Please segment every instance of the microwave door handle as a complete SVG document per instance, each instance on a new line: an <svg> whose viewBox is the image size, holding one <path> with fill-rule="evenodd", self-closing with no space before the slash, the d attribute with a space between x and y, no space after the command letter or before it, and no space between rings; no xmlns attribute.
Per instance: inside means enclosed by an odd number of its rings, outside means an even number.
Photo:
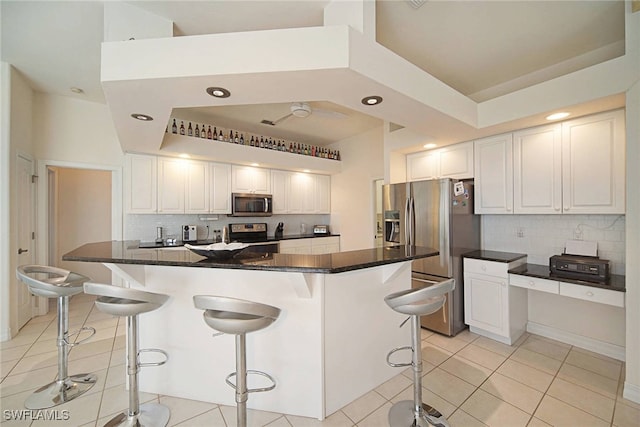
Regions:
<svg viewBox="0 0 640 427"><path fill-rule="evenodd" d="M264 198L265 204L264 213L268 213L269 209L269 205L268 198L266 197Z"/></svg>

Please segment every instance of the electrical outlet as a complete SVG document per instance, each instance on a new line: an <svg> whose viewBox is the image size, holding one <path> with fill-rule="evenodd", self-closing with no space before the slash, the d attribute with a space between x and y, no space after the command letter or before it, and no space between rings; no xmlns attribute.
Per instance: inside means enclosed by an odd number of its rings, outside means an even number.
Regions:
<svg viewBox="0 0 640 427"><path fill-rule="evenodd" d="M516 231L516 236L519 238L524 238L524 228L522 227L518 227Z"/></svg>

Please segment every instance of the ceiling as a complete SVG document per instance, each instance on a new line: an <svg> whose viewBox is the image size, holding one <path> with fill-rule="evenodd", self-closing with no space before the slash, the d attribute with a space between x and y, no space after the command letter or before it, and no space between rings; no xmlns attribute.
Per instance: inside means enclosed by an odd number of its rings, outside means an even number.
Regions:
<svg viewBox="0 0 640 427"><path fill-rule="evenodd" d="M378 1L376 5L376 41L476 102L484 101L614 58L624 55L624 1L426 1L417 10L407 1ZM100 80L100 49L104 28L103 2L94 1L20 1L2 0L0 4L2 23L1 59L13 65L25 76L35 90L105 103ZM133 1L128 3L173 21L175 36L323 26L323 9L330 1L248 1ZM174 110L174 117L190 117L207 122L293 140L300 139L323 145L355 135L382 124L382 120L333 103L314 99L298 99L290 101L307 101L316 112L305 118L290 117L273 127L259 123L262 119L275 120L289 113L290 103L228 106ZM71 93L70 87L82 88L83 94Z"/></svg>

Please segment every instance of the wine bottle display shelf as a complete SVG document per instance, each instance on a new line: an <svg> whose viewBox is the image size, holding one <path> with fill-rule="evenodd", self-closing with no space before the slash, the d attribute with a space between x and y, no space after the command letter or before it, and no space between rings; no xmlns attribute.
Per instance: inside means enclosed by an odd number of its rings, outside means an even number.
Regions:
<svg viewBox="0 0 640 427"><path fill-rule="evenodd" d="M244 132L240 132L218 127L213 125L196 123L195 126L192 122L174 118L170 118L165 132L201 139L243 145L263 149L267 149L295 154L340 161L341 159L339 150L330 150L324 147L281 139L275 139L261 135L246 133L246 138Z"/></svg>

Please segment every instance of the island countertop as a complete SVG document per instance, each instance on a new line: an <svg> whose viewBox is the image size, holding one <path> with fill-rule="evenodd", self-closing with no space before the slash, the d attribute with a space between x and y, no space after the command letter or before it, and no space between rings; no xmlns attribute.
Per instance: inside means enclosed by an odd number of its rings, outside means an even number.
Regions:
<svg viewBox="0 0 640 427"><path fill-rule="evenodd" d="M141 249L138 241L109 241L105 242L88 243L64 255L62 259L68 261L94 262L120 264L156 265L190 267L296 272L317 273L339 273L438 255L438 250L431 248L401 245L316 255L265 253L252 252L250 247L233 258L227 260L209 259L182 248Z"/></svg>

